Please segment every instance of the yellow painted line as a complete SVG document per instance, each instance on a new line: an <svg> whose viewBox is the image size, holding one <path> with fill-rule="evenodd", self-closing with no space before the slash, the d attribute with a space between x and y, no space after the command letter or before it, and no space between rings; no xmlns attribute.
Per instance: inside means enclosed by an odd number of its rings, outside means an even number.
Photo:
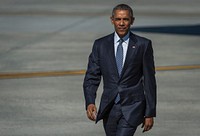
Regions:
<svg viewBox="0 0 200 136"><path fill-rule="evenodd" d="M156 67L156 71L165 71L178 70L185 70L196 69L200 69L200 65L181 65L183 66L179 65L181 66L160 66Z"/></svg>
<svg viewBox="0 0 200 136"><path fill-rule="evenodd" d="M74 75L83 75L85 72L85 70L76 70L72 71L56 71L40 72L35 72L19 73L21 72L15 73L0 73L0 79L15 78L26 78L41 77L55 76L59 76Z"/></svg>
<svg viewBox="0 0 200 136"><path fill-rule="evenodd" d="M42 77L50 77L61 76L78 75L83 75L85 74L85 70L74 70L72 71L55 71L39 72L23 72L19 73L21 72L14 73L10 72L12 73L0 73L0 79L4 79L21 78L25 78ZM156 71L164 71L181 70L187 70L196 69L200 69L200 65L185 65L181 66L160 66L156 67Z"/></svg>

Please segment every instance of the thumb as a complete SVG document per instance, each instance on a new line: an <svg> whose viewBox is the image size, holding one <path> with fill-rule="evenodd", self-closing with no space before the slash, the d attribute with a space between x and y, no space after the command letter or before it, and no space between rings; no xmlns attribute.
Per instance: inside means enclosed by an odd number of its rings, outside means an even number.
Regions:
<svg viewBox="0 0 200 136"><path fill-rule="evenodd" d="M95 111L96 113L97 110L96 106L94 106L93 111Z"/></svg>

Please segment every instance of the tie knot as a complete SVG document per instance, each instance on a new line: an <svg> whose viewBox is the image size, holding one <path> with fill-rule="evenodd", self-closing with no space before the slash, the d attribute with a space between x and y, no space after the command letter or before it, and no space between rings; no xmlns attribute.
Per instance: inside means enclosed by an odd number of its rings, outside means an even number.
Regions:
<svg viewBox="0 0 200 136"><path fill-rule="evenodd" d="M118 40L119 44L122 44L124 41L122 38Z"/></svg>

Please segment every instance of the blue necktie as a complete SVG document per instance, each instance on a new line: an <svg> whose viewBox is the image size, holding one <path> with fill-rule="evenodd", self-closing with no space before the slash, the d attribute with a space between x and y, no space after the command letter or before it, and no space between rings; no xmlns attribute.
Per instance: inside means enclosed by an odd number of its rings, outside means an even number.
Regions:
<svg viewBox="0 0 200 136"><path fill-rule="evenodd" d="M123 44L123 39L120 39L119 42L119 44L117 48L116 58L116 62L119 75L120 76L122 71L123 65L123 49L122 42ZM120 97L119 92L117 96L115 99L115 103L118 103L120 101Z"/></svg>

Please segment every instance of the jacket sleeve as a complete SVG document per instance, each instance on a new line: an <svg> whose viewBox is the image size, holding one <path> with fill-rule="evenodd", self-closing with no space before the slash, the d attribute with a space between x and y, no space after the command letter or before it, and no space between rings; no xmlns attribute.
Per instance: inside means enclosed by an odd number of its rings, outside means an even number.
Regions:
<svg viewBox="0 0 200 136"><path fill-rule="evenodd" d="M97 42L95 40L91 54L89 55L87 71L86 72L83 85L83 89L85 98L86 109L89 104L95 104L96 94L96 92L99 86L101 79L101 72L99 63L98 46Z"/></svg>
<svg viewBox="0 0 200 136"><path fill-rule="evenodd" d="M143 65L144 83L144 88L146 100L146 104L145 117L155 117L156 115L156 105L157 101L156 86L155 72L154 59L152 45L151 41L149 40L147 44L143 58Z"/></svg>

